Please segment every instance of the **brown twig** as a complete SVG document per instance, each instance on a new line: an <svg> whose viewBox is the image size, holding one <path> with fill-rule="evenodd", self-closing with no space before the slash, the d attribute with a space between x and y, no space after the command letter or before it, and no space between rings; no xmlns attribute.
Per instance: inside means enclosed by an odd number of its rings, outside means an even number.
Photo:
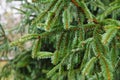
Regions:
<svg viewBox="0 0 120 80"><path fill-rule="evenodd" d="M80 10L84 15L85 13L85 12L83 8L75 1L77 0L71 0L72 3L79 9L80 9ZM95 17L92 21L96 24L98 24L97 18L96 20Z"/></svg>
<svg viewBox="0 0 120 80"><path fill-rule="evenodd" d="M85 13L84 9L80 6L79 5L75 0L71 0L71 1L75 6L79 8L82 13Z"/></svg>

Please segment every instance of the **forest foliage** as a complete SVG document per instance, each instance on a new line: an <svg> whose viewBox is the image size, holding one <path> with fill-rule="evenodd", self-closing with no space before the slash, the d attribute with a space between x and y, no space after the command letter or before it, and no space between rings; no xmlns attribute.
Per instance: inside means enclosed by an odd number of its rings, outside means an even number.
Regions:
<svg viewBox="0 0 120 80"><path fill-rule="evenodd" d="M24 34L20 39L13 41L9 41L3 26L0 26L0 52L4 54L8 53L13 50L16 54L16 57L12 60L10 60L8 64L4 66L0 75L1 78L5 78L13 74L14 76L14 80L120 80L120 51L120 1L118 0L32 0L32 2L28 2L27 0L23 0L21 9L15 8L24 16L21 22L19 27L12 31L17 31L18 33L22 33L27 30L27 34ZM29 42L33 45L26 50L25 42Z"/></svg>

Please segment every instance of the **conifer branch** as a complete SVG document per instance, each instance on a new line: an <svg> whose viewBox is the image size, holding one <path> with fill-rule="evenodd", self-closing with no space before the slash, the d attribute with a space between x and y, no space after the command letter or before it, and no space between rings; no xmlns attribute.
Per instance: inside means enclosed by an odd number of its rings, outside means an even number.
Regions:
<svg viewBox="0 0 120 80"><path fill-rule="evenodd" d="M84 9L81 7L79 5L76 0L71 0L72 3L77 7L78 7L83 14L85 13Z"/></svg>

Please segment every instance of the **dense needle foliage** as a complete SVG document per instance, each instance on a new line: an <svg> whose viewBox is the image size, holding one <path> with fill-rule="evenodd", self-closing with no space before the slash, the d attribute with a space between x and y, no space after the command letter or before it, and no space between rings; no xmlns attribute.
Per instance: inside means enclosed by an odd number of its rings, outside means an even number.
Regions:
<svg viewBox="0 0 120 80"><path fill-rule="evenodd" d="M20 24L19 28L16 29L17 31L22 33L27 30L28 33L23 35L20 39L11 42L7 38L4 30L2 26L0 26L0 52L6 53L12 51L16 52L16 57L7 64L3 69L0 75L1 78L5 78L12 74L14 75L14 80L120 80L120 51L120 20L119 22L120 16L120 0L32 0L32 2L28 2L24 0L21 9L14 8L20 11L20 13L24 16ZM25 48L24 44L29 41L33 45L28 49Z"/></svg>

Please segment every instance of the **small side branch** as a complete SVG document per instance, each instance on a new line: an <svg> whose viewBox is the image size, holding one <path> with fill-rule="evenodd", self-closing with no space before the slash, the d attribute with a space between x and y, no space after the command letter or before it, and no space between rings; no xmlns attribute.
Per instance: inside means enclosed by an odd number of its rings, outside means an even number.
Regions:
<svg viewBox="0 0 120 80"><path fill-rule="evenodd" d="M82 13L85 13L84 9L81 9L83 8L79 6L79 5L75 0L71 0L71 1L75 6L79 8Z"/></svg>

